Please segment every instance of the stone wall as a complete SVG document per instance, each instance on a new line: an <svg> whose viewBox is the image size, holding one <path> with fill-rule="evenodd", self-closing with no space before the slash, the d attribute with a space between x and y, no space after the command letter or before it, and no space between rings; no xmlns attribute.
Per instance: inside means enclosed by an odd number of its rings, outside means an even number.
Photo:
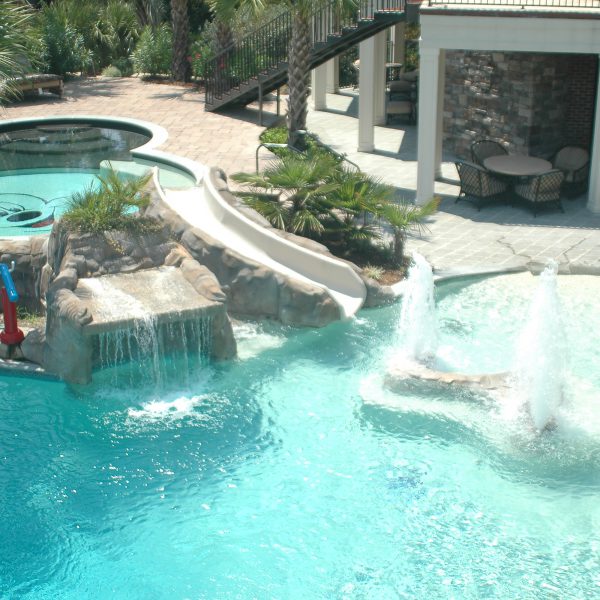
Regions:
<svg viewBox="0 0 600 600"><path fill-rule="evenodd" d="M529 53L448 51L446 55L446 97L444 111L445 148L461 158L469 158L470 144L477 139L488 138L501 142L512 152L549 157L566 143L588 147L590 142L595 94L595 82L596 58L576 55Z"/></svg>
<svg viewBox="0 0 600 600"><path fill-rule="evenodd" d="M568 107L566 123L566 143L570 145L577 145L590 149L592 140L592 126L594 117L598 70L598 57L594 55L573 55L569 57L568 76L569 85L568 96Z"/></svg>

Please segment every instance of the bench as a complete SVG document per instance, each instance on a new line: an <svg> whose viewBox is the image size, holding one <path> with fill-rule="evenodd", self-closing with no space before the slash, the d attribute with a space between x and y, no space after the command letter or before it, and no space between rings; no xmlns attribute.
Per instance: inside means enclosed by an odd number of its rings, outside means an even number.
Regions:
<svg viewBox="0 0 600 600"><path fill-rule="evenodd" d="M50 74L28 74L14 80L14 82L23 94L37 93L41 93L41 90L46 90L59 96L62 97L63 91L63 80L62 76Z"/></svg>

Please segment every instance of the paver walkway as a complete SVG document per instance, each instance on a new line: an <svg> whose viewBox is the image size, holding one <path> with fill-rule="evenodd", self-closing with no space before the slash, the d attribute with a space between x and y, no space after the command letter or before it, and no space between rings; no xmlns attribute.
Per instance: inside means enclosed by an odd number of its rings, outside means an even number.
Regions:
<svg viewBox="0 0 600 600"><path fill-rule="evenodd" d="M600 216L591 214L585 207L585 199L564 202L566 214L551 212L534 218L528 209L507 206L487 207L479 212L469 203L453 204L459 188L444 182L435 188L443 197L439 213L431 219L428 235L421 239L410 239L408 248L420 250L438 269L505 267L541 265L549 258L558 260L563 271L600 273ZM260 132L256 107L242 108L220 114L204 112L203 95L190 88L143 82L137 79L87 79L67 83L64 99L54 99L49 96L11 105L0 110L0 119L62 115L100 115L129 117L151 121L165 127L169 133L169 140L160 148L209 165L219 166L227 173L254 170L256 149ZM360 165L363 170L394 185L400 197L413 198L416 186L416 127L410 126L376 127L376 153L357 153L356 93L346 92L341 95L328 95L329 110L309 113L309 129ZM455 179L456 173L450 161L443 168L444 177ZM266 114L266 123L275 120L274 114Z"/></svg>

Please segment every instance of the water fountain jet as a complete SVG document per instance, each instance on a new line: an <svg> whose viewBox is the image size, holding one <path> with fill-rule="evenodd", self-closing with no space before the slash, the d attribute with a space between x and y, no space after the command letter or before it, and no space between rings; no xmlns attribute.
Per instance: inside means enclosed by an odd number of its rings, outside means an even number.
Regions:
<svg viewBox="0 0 600 600"><path fill-rule="evenodd" d="M515 393L517 400L522 406L526 406L535 428L540 431L553 426L557 411L565 396L566 354L567 347L560 301L557 288L557 263L551 260L540 276L540 280L531 303L527 320L518 340L515 360L514 377Z"/></svg>
<svg viewBox="0 0 600 600"><path fill-rule="evenodd" d="M434 294L434 284L432 268L426 259L419 253L413 252L413 263L409 270L406 285L406 291L403 298L399 329L404 341L403 345L405 358L422 362L429 362L435 356L438 344L437 321Z"/></svg>

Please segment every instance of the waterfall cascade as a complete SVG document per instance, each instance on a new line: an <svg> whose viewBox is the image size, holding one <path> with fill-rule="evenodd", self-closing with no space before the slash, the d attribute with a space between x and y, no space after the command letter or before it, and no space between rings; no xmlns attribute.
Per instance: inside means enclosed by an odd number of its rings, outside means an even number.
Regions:
<svg viewBox="0 0 600 600"><path fill-rule="evenodd" d="M211 351L213 311L210 303L189 291L189 285L173 267L163 267L149 272L140 272L133 275L107 276L80 280L81 296L85 298L94 316L94 321L85 328L85 332L93 341L93 363L101 368L113 367L128 361L138 377L140 370L158 385L164 380L168 366L166 357L174 351L183 361L182 367L185 371L201 365Z"/></svg>

